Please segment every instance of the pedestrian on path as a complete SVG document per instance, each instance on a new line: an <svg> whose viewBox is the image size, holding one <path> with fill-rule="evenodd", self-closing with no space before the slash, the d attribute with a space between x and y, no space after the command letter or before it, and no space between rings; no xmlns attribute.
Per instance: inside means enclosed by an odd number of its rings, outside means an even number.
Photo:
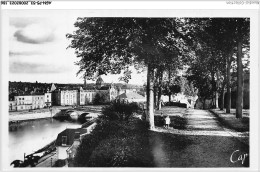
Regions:
<svg viewBox="0 0 260 172"><path fill-rule="evenodd" d="M165 124L167 129L168 129L170 124L170 120L169 115L165 118Z"/></svg>

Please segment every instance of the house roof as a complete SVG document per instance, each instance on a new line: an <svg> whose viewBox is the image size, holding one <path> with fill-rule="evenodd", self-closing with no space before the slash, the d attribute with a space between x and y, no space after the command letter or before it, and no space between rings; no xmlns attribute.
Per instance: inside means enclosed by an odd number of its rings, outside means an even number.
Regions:
<svg viewBox="0 0 260 172"><path fill-rule="evenodd" d="M60 91L79 91L81 89L77 88L60 88Z"/></svg>
<svg viewBox="0 0 260 172"><path fill-rule="evenodd" d="M18 94L15 96L42 96L46 93L42 93L38 92L40 93L24 93Z"/></svg>
<svg viewBox="0 0 260 172"><path fill-rule="evenodd" d="M101 76L100 75L96 81L96 84L100 84L104 83L104 82Z"/></svg>
<svg viewBox="0 0 260 172"><path fill-rule="evenodd" d="M73 144L74 140L77 135L74 133L78 132L81 134L79 135L87 133L87 129L79 128L75 129L66 129L60 133L58 134L55 144L55 146L62 146L62 136L67 136L67 140L66 145L72 146L71 145Z"/></svg>
<svg viewBox="0 0 260 172"><path fill-rule="evenodd" d="M97 90L106 90L110 89L110 86L103 86L99 89Z"/></svg>
<svg viewBox="0 0 260 172"><path fill-rule="evenodd" d="M121 99L119 98L132 99L144 99L146 98L141 95L137 93L133 92L128 92L130 93L124 93L116 97L118 98Z"/></svg>

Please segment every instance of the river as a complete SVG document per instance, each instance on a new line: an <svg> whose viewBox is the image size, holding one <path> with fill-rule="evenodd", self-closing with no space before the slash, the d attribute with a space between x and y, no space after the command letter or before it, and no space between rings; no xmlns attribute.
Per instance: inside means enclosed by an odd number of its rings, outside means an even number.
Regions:
<svg viewBox="0 0 260 172"><path fill-rule="evenodd" d="M81 126L81 124L80 123L64 121L60 121L53 119L49 118L47 119L40 119L29 121L24 121L20 122L17 124L11 124L9 127L9 161L10 163L14 160L18 159L23 161L24 153L26 153L26 155L30 154L38 150L57 138L57 135L65 129L68 128L77 128Z"/></svg>

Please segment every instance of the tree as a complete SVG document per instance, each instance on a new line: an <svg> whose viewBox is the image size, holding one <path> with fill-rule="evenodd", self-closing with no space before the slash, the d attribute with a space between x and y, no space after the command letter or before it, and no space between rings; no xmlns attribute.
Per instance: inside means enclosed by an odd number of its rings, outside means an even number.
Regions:
<svg viewBox="0 0 260 172"><path fill-rule="evenodd" d="M164 82L163 89L163 93L164 95L168 95L169 97L169 103L171 100L171 95L173 95L177 93L181 92L181 84L176 80L175 82L171 83L167 82L169 81Z"/></svg>
<svg viewBox="0 0 260 172"><path fill-rule="evenodd" d="M248 44L249 42L249 19L242 19L241 18L236 20L237 24L237 36L236 40L237 46L237 92L236 111L236 117L238 118L242 118L243 99L243 75L242 56L243 56L242 49L242 44Z"/></svg>
<svg viewBox="0 0 260 172"><path fill-rule="evenodd" d="M108 103L109 101L109 94L106 92L98 92L95 96L93 100L93 104L99 105Z"/></svg>
<svg viewBox="0 0 260 172"><path fill-rule="evenodd" d="M76 55L81 59L75 64L79 65L79 70L77 74L83 74L83 78L92 79L99 75L110 73L115 74L119 74L123 70L127 69L128 67L137 63L144 63L147 67L147 109L148 113L147 116L150 124L150 128L154 129L153 104L153 87L154 71L158 66L158 65L167 63L167 59L174 57L178 58L180 56L173 56L173 54L178 54L179 52L188 53L184 46L184 40L191 40L186 36L189 30L182 25L183 21L175 18L86 18L78 18L74 25L78 29L72 34L66 34L67 38L72 39L69 48L74 48Z"/></svg>
<svg viewBox="0 0 260 172"><path fill-rule="evenodd" d="M245 18L229 18L225 19L213 19L216 21L215 24L214 29L219 30L218 33L219 31L218 37L222 39L218 39L218 47L221 51L222 55L226 57L226 77L227 95L227 99L226 112L230 114L231 104L231 65L234 60L233 55L234 57L234 52L237 51L237 61L236 65L237 71L237 90L236 109L237 109L236 113L237 118L243 117L242 116L242 109L243 105L242 101L243 95L243 87L242 83L243 79L243 71L242 60L243 56L242 49L246 47L248 47L249 41L249 19Z"/></svg>
<svg viewBox="0 0 260 172"><path fill-rule="evenodd" d="M187 78L198 90L198 96L203 102L203 109L205 109L206 105L206 99L211 99L213 95L212 94L212 84L209 72L206 68L201 68L201 63L198 61L191 66L190 67L187 72L188 74Z"/></svg>

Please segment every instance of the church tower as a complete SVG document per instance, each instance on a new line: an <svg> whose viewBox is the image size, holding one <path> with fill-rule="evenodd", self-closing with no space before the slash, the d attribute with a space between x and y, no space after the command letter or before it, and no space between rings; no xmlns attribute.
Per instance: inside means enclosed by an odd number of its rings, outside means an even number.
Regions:
<svg viewBox="0 0 260 172"><path fill-rule="evenodd" d="M104 85L104 82L102 78L101 77L100 75L96 82L96 88L99 89Z"/></svg>
<svg viewBox="0 0 260 172"><path fill-rule="evenodd" d="M56 88L56 86L54 84L53 82L50 90L51 92L55 90Z"/></svg>

